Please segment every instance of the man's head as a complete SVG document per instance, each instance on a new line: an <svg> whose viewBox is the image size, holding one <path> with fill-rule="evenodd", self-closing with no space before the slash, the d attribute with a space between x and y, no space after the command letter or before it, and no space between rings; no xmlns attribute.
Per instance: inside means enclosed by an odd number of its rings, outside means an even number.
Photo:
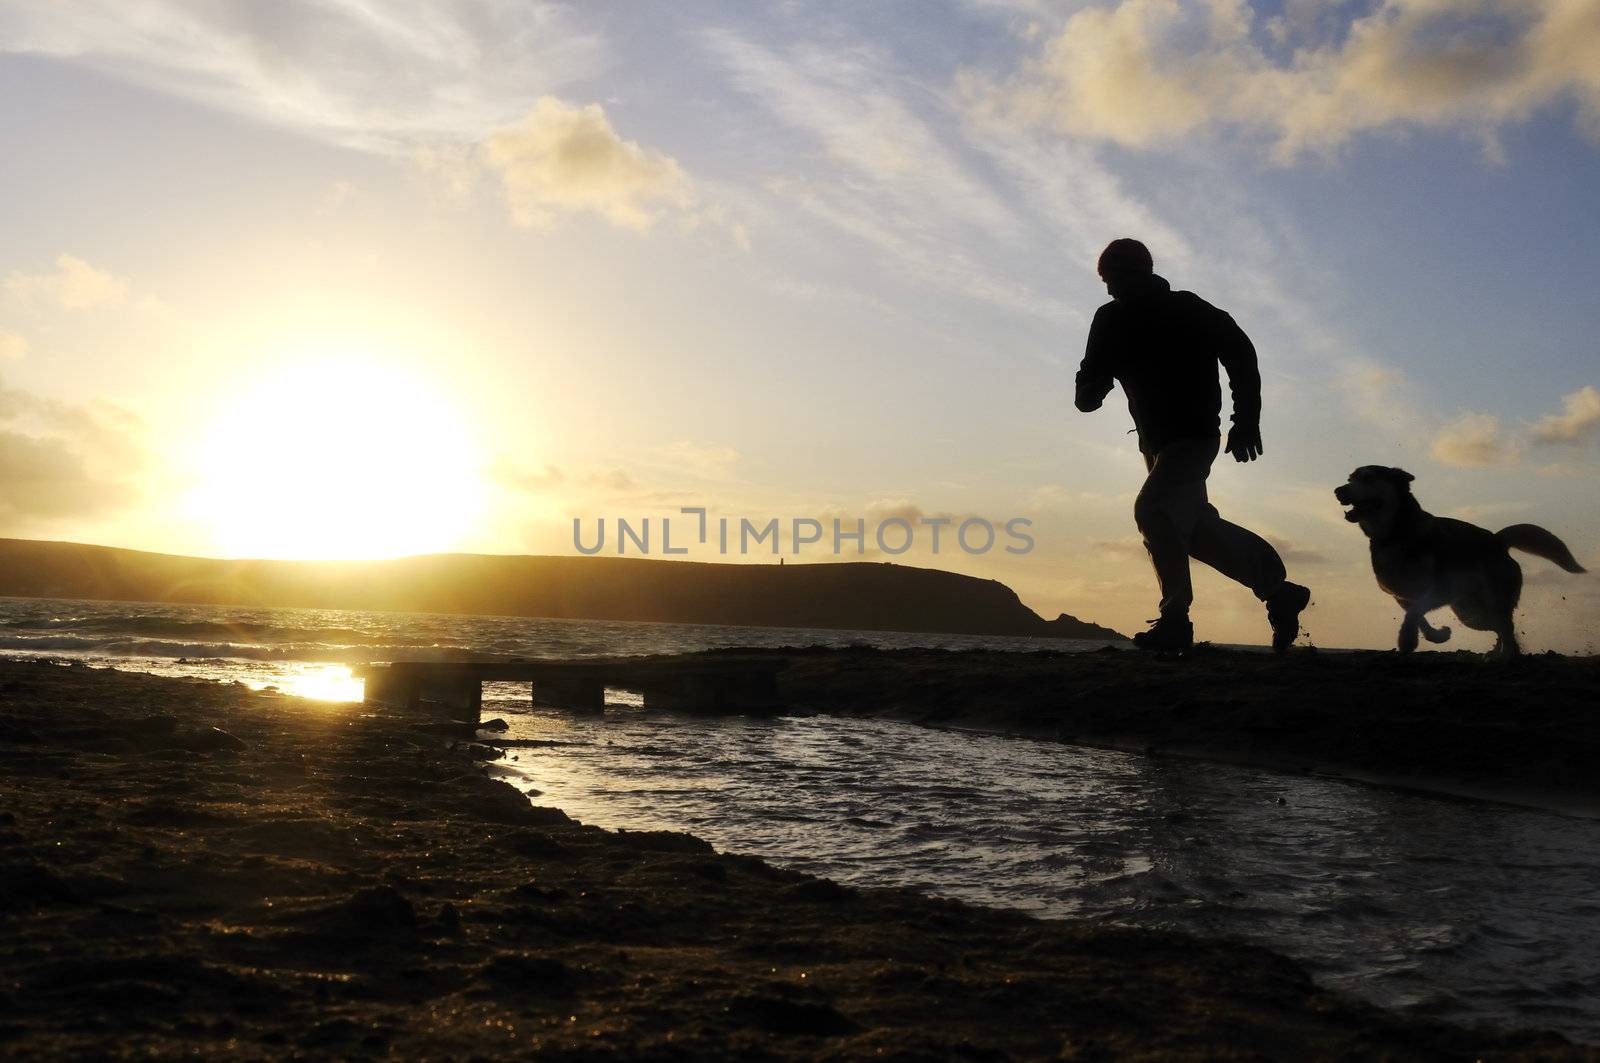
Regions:
<svg viewBox="0 0 1600 1063"><path fill-rule="evenodd" d="M1106 285L1109 294L1115 299L1120 298L1143 286L1153 273L1153 262L1150 252L1142 242L1131 238L1119 238L1109 243L1100 256L1097 265L1099 275Z"/></svg>

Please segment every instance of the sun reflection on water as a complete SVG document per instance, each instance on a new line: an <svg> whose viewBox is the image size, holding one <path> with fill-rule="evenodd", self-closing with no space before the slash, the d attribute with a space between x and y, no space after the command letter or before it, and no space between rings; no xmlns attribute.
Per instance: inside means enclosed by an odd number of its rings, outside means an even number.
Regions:
<svg viewBox="0 0 1600 1063"><path fill-rule="evenodd" d="M246 685L255 690L274 689L284 695L329 702L358 702L364 699L364 680L355 676L350 667L342 665L309 663L288 669L270 679L246 680Z"/></svg>

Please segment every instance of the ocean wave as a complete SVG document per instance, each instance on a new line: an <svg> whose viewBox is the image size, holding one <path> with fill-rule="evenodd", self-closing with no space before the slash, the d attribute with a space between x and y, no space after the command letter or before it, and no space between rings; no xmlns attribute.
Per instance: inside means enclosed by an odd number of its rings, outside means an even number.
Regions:
<svg viewBox="0 0 1600 1063"><path fill-rule="evenodd" d="M352 646L388 645L429 646L436 641L430 637L407 637L402 631L365 631L348 627L305 627L244 620L233 621L186 620L168 616L141 614L118 614L107 616L74 616L39 618L17 618L0 621L0 628L20 632L69 632L80 635L109 635L203 639L208 637L268 644L330 644Z"/></svg>
<svg viewBox="0 0 1600 1063"><path fill-rule="evenodd" d="M203 659L226 659L356 664L378 661L407 660L445 661L467 659L478 655L466 648L447 646L420 646L413 644L375 644L359 646L332 646L314 643L266 645L224 642L196 642L154 639L90 637L82 635L38 635L0 634L0 652L34 652L69 651L116 657L149 657Z"/></svg>

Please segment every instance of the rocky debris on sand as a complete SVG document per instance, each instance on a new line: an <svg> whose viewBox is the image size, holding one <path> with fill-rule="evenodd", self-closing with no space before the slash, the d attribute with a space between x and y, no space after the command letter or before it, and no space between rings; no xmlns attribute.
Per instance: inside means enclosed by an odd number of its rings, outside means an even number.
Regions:
<svg viewBox="0 0 1600 1063"><path fill-rule="evenodd" d="M35 863L0 865L0 917L49 905L80 903L80 898L74 890L54 872Z"/></svg>
<svg viewBox="0 0 1600 1063"><path fill-rule="evenodd" d="M860 1027L829 1004L794 1000L779 996L763 994L746 994L735 997L726 1007L729 1014L737 1020L774 1034L816 1037L832 1037L854 1032Z"/></svg>
<svg viewBox="0 0 1600 1063"><path fill-rule="evenodd" d="M361 890L330 912L336 920L349 928L363 932L381 933L414 928L417 922L415 910L409 901L397 890L390 886L377 886Z"/></svg>
<svg viewBox="0 0 1600 1063"><path fill-rule="evenodd" d="M228 732L217 727L210 727L186 733L182 738L183 747L196 752L243 752L248 748L243 741Z"/></svg>
<svg viewBox="0 0 1600 1063"><path fill-rule="evenodd" d="M617 831L619 842L628 848L650 852L671 853L712 854L716 851L707 841L686 833L660 830L631 830L623 829Z"/></svg>
<svg viewBox="0 0 1600 1063"><path fill-rule="evenodd" d="M518 952L501 952L482 967L480 974L485 980L520 989L535 987L546 992L570 992L573 976L571 968L560 959Z"/></svg>

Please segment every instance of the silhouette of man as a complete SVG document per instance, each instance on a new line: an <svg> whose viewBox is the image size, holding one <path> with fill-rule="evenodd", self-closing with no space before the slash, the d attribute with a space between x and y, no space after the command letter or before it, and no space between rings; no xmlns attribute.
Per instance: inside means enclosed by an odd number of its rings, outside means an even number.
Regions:
<svg viewBox="0 0 1600 1063"><path fill-rule="evenodd" d="M1076 380L1076 407L1085 413L1099 409L1114 383L1122 384L1148 474L1135 502L1135 520L1154 567L1161 594L1158 620L1133 640L1141 649L1184 650L1192 646L1190 557L1195 558L1251 589L1266 606L1274 651L1283 653L1299 634L1299 615L1311 599L1308 588L1288 581L1282 560L1272 546L1255 533L1224 520L1208 500L1205 481L1219 452L1221 398L1217 363L1227 370L1234 412L1225 448L1239 462L1254 461L1263 451L1259 427L1260 381L1254 345L1229 315L1189 291L1176 291L1154 271L1150 252L1140 241L1126 238L1111 241L1098 260L1098 272L1113 300L1096 311Z"/></svg>

